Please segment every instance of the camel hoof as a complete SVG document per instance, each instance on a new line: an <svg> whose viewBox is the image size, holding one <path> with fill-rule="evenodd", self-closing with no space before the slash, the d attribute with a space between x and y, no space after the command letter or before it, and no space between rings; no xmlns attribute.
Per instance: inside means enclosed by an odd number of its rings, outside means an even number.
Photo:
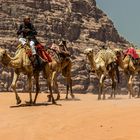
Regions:
<svg viewBox="0 0 140 140"><path fill-rule="evenodd" d="M135 97L135 95L132 95L132 97Z"/></svg>
<svg viewBox="0 0 140 140"><path fill-rule="evenodd" d="M59 100L60 98L60 96L57 96L56 100Z"/></svg>
<svg viewBox="0 0 140 140"><path fill-rule="evenodd" d="M22 100L18 99L16 104L18 105L22 102L20 101Z"/></svg>
<svg viewBox="0 0 140 140"><path fill-rule="evenodd" d="M72 99L75 99L75 97L72 93L71 95Z"/></svg>
<svg viewBox="0 0 140 140"><path fill-rule="evenodd" d="M51 95L47 95L48 99L48 102L51 102Z"/></svg>
<svg viewBox="0 0 140 140"><path fill-rule="evenodd" d="M49 97L48 102L51 102L51 98L50 99Z"/></svg>
<svg viewBox="0 0 140 140"><path fill-rule="evenodd" d="M31 105L34 103L31 101L25 101L26 104Z"/></svg>
<svg viewBox="0 0 140 140"><path fill-rule="evenodd" d="M53 101L52 104L57 104L57 102L55 101Z"/></svg>
<svg viewBox="0 0 140 140"><path fill-rule="evenodd" d="M109 99L113 99L113 97L111 96L109 97L107 98Z"/></svg>
<svg viewBox="0 0 140 140"><path fill-rule="evenodd" d="M68 97L66 95L65 99L68 100Z"/></svg>

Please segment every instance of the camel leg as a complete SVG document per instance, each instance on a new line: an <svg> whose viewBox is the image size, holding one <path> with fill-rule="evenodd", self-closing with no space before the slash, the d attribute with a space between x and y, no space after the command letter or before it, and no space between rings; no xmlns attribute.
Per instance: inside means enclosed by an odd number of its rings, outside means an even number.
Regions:
<svg viewBox="0 0 140 140"><path fill-rule="evenodd" d="M137 97L138 98L140 98L140 82L139 84L139 91ZM139 79L140 81L140 72L138 73Z"/></svg>
<svg viewBox="0 0 140 140"><path fill-rule="evenodd" d="M57 93L57 97L56 100L59 100L60 98L60 93L58 89L57 78L57 72L53 72L52 77L52 81L51 79L53 87L55 93L56 92Z"/></svg>
<svg viewBox="0 0 140 140"><path fill-rule="evenodd" d="M34 100L33 104L34 103L35 105L37 98L40 88L39 87L39 72L36 72L34 76L36 84L36 92Z"/></svg>
<svg viewBox="0 0 140 140"><path fill-rule="evenodd" d="M68 67L66 67L62 70L62 74L66 79L67 89L66 93L66 97L64 98L68 99L68 98L69 88L70 90L70 94L73 100L74 96L72 89L72 85L71 72L71 68L72 64L70 63L66 66Z"/></svg>
<svg viewBox="0 0 140 140"><path fill-rule="evenodd" d="M69 88L70 84L69 86L69 81L70 80L66 79L67 86L66 87L67 91L66 92L66 97L64 98L68 99Z"/></svg>
<svg viewBox="0 0 140 140"><path fill-rule="evenodd" d="M116 96L116 82L114 77L113 76L112 83L112 90L111 99L112 97L115 98Z"/></svg>
<svg viewBox="0 0 140 140"><path fill-rule="evenodd" d="M20 96L19 98L17 91L16 90L16 85L19 75L17 72L14 72L13 80L11 86L11 87L13 90L14 91L17 103L18 104L22 103L21 102Z"/></svg>
<svg viewBox="0 0 140 140"><path fill-rule="evenodd" d="M72 84L72 79L70 77L70 94L73 100L75 98L74 93L73 95Z"/></svg>
<svg viewBox="0 0 140 140"><path fill-rule="evenodd" d="M67 86L66 99L68 99L69 88L70 90L70 94L72 98L73 99L74 99L74 95L72 89L72 81L71 76L68 76L66 79Z"/></svg>
<svg viewBox="0 0 140 140"><path fill-rule="evenodd" d="M30 75L28 75L28 84L29 88L28 86L29 94L29 98L30 98L29 102L26 102L30 104L32 103L32 96L31 92L32 88L32 78L31 80L32 76Z"/></svg>
<svg viewBox="0 0 140 140"><path fill-rule="evenodd" d="M112 97L115 98L116 96L116 83L115 79L111 79L113 80L112 83L112 92L111 96L112 94L111 99Z"/></svg>
<svg viewBox="0 0 140 140"><path fill-rule="evenodd" d="M55 90L56 94L57 92L57 96L56 100L59 100L60 98L60 93L58 89L58 86L57 79L56 78L54 82Z"/></svg>
<svg viewBox="0 0 140 140"><path fill-rule="evenodd" d="M113 98L114 97L115 99L116 92L115 94L116 87L115 74L112 72L111 71L110 76L112 80L112 89L111 96L109 97Z"/></svg>
<svg viewBox="0 0 140 140"><path fill-rule="evenodd" d="M50 93L49 98L50 96L50 101L52 101L52 104L56 104L55 100L53 96L51 83L51 78L47 78L47 81Z"/></svg>
<svg viewBox="0 0 140 140"><path fill-rule="evenodd" d="M103 73L100 78L99 85L100 83L99 89L98 100L102 99L101 98L102 91L103 89L103 85L105 77L105 75ZM103 95L103 99L105 99L105 92Z"/></svg>
<svg viewBox="0 0 140 140"><path fill-rule="evenodd" d="M133 92L132 86L133 82L132 84L133 76L134 75L130 75L128 83L129 94L129 98L131 98L131 96L134 97Z"/></svg>
<svg viewBox="0 0 140 140"><path fill-rule="evenodd" d="M130 98L129 84L129 80L130 76L126 71L125 73L126 78L127 82L127 85L128 91L127 91Z"/></svg>

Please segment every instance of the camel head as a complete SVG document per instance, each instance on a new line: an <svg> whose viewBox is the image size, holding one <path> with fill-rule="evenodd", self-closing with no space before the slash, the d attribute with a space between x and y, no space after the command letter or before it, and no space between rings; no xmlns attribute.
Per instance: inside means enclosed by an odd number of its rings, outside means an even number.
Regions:
<svg viewBox="0 0 140 140"><path fill-rule="evenodd" d="M121 56L123 51L121 48L116 48L112 50L114 51L116 55Z"/></svg>
<svg viewBox="0 0 140 140"><path fill-rule="evenodd" d="M85 48L84 54L90 57L91 56L93 56L93 49L91 48L87 48L86 50Z"/></svg>
<svg viewBox="0 0 140 140"><path fill-rule="evenodd" d="M2 48L0 48L0 62L1 62L3 58L6 54L6 50Z"/></svg>
<svg viewBox="0 0 140 140"><path fill-rule="evenodd" d="M2 48L0 48L0 63L4 65L4 66L8 66L8 64L9 64L11 59L6 50Z"/></svg>
<svg viewBox="0 0 140 140"><path fill-rule="evenodd" d="M122 61L123 56L124 58L123 54L123 50L120 48L117 48L113 49L113 50L116 56L118 61Z"/></svg>
<svg viewBox="0 0 140 140"><path fill-rule="evenodd" d="M86 55L86 59L88 59L90 64L90 67L92 68L87 67L89 68L87 68L89 72L90 71L94 72L95 70L96 65L95 67L94 56L94 52L92 48L88 48L84 50L84 54Z"/></svg>

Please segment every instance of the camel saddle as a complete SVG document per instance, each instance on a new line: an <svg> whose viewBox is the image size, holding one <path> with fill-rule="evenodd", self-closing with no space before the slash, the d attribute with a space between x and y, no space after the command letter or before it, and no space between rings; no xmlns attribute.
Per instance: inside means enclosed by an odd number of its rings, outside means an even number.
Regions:
<svg viewBox="0 0 140 140"><path fill-rule="evenodd" d="M44 46L39 43L39 44L36 45L37 54L46 62L52 62L52 58L51 57L46 50Z"/></svg>
<svg viewBox="0 0 140 140"><path fill-rule="evenodd" d="M134 48L130 47L132 48L128 48L125 52L125 55L129 55L134 59L136 59L140 58L137 52Z"/></svg>
<svg viewBox="0 0 140 140"><path fill-rule="evenodd" d="M70 58L70 54L64 52L60 52L55 49L51 47L50 46L47 50L47 52L51 57L52 58L56 60L56 61L61 63L62 60Z"/></svg>
<svg viewBox="0 0 140 140"><path fill-rule="evenodd" d="M52 61L51 57L45 49L45 47L39 43L39 45L38 43L35 47L38 55L42 60L42 61L47 62L52 62ZM26 53L28 54L29 58L32 56L32 53L30 48L27 49L26 47Z"/></svg>
<svg viewBox="0 0 140 140"><path fill-rule="evenodd" d="M132 48L128 48L125 53L125 55L130 55L133 63L135 65L139 65L140 63L140 50L136 49L135 51L135 49L131 47Z"/></svg>

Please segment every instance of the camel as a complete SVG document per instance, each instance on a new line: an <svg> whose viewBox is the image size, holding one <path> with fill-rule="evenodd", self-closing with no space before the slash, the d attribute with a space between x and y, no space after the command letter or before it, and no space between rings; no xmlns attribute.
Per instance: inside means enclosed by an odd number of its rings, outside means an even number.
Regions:
<svg viewBox="0 0 140 140"><path fill-rule="evenodd" d="M69 88L70 90L70 94L73 100L74 96L74 95L72 91L72 83L71 74L72 62L70 58L69 57L61 58L59 56L56 48L60 48L59 47L57 44L53 44L55 47L55 49L50 48L48 49L47 50L48 54L50 54L52 59L52 63L51 61L50 66L52 73L52 81L53 87L56 93L57 93L57 97L56 100L59 100L60 98L60 93L58 89L57 78L60 73L62 73L62 76L64 76L66 80L66 86L67 88L66 93L66 97L64 98L68 99Z"/></svg>
<svg viewBox="0 0 140 140"><path fill-rule="evenodd" d="M101 98L102 91L103 89L104 81L106 77L107 73L108 74L112 81L112 92L110 97L112 98L114 97L115 99L115 93L116 85L115 76L117 76L118 80L119 83L119 73L118 68L116 64L116 57L114 53L110 49L106 50L105 49L101 50L96 54L95 54L93 49L92 48L88 48L84 51L84 55L85 53L90 63L91 67L91 71L96 73L94 74L98 75L97 76L99 80L99 87L98 100L102 99ZM105 99L105 92L103 92L103 99Z"/></svg>
<svg viewBox="0 0 140 140"><path fill-rule="evenodd" d="M21 103L21 100L16 90L16 85L18 78L21 72L22 73L26 75L27 75L29 88L29 99L30 97L29 103L32 104L32 103L35 104L36 102L39 91L39 70L33 71L33 67L30 60L29 60L28 56L26 52L28 47L22 47L22 45L19 45L14 57L12 57L8 54L6 50L2 48L0 48L0 63L1 63L6 67L10 67L14 69L14 73L13 80L11 86L15 94L16 99L16 103L19 104ZM56 103L53 96L52 92L51 83L51 74L50 70L49 63L45 63L43 67L44 78L46 78L49 87L51 99L52 99L52 103ZM32 88L32 77L33 75L35 80L36 86L36 92L35 97L33 102L32 98L31 90Z"/></svg>
<svg viewBox="0 0 140 140"><path fill-rule="evenodd" d="M115 49L113 50L116 54L118 59L118 64L120 67L124 72L127 80L128 86L128 90L129 98L134 97L133 91L132 87L133 89L133 78L136 73L138 73L139 76L140 74L140 61L138 64L134 64L134 61L131 55L126 55L125 57L122 51L122 49ZM139 89L138 97L140 97L140 91ZM136 50L137 54L139 54L139 50Z"/></svg>

